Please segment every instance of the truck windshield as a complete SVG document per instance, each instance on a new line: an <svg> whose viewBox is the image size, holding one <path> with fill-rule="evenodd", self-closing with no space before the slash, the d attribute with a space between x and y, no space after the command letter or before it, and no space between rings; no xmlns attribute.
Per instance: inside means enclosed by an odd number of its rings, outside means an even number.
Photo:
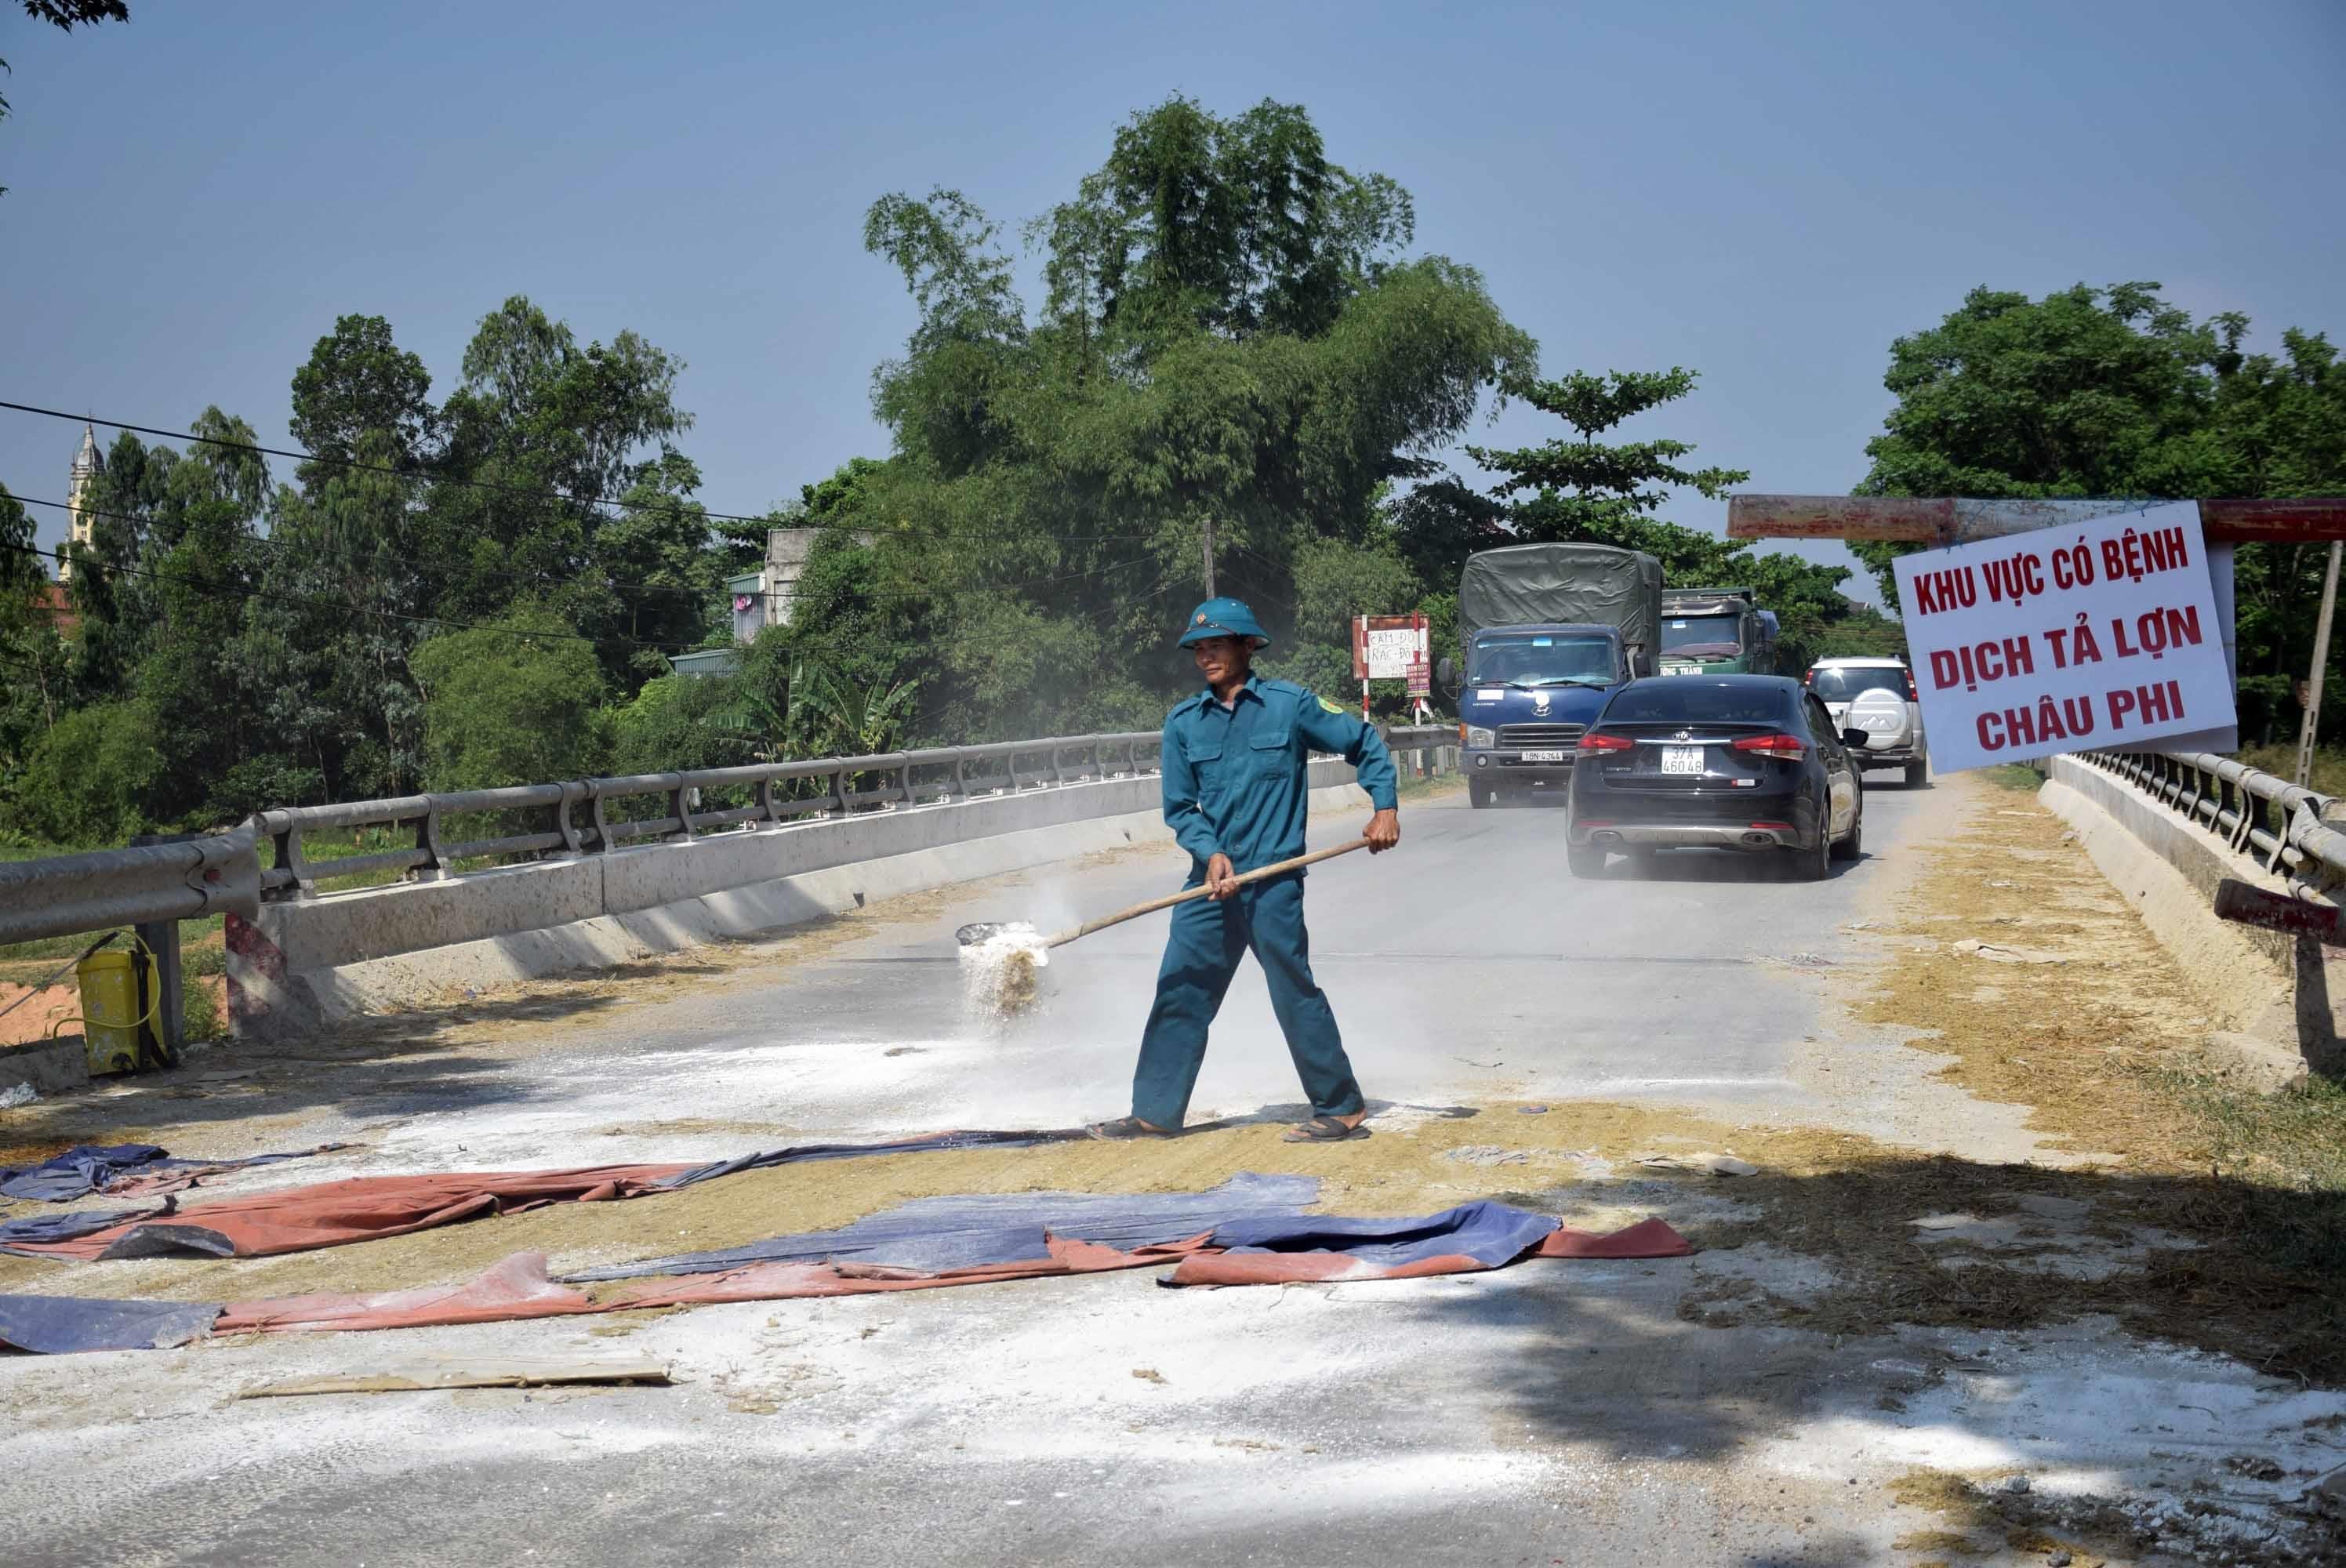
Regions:
<svg viewBox="0 0 2346 1568"><path fill-rule="evenodd" d="M1662 652L1666 655L1701 656L1731 656L1740 653L1740 615L1731 613L1702 616L1670 616L1664 619L1661 631Z"/></svg>
<svg viewBox="0 0 2346 1568"><path fill-rule="evenodd" d="M1617 677L1614 646L1606 637L1536 634L1515 634L1478 637L1474 644L1468 683L1537 687L1575 684L1611 685Z"/></svg>

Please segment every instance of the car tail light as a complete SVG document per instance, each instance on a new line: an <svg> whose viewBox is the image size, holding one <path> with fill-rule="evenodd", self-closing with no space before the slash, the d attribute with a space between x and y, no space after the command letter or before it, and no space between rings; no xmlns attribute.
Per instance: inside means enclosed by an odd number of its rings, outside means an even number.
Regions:
<svg viewBox="0 0 2346 1568"><path fill-rule="evenodd" d="M1816 669L1811 666L1805 673L1802 678L1803 686L1813 687Z"/></svg>
<svg viewBox="0 0 2346 1568"><path fill-rule="evenodd" d="M1787 822L1769 821L1756 821L1749 824L1750 830L1757 830L1794 831L1792 825Z"/></svg>
<svg viewBox="0 0 2346 1568"><path fill-rule="evenodd" d="M1755 753L1781 759L1797 760L1805 755L1807 748L1806 743L1797 737L1785 733L1743 737L1733 741L1733 748L1739 752Z"/></svg>
<svg viewBox="0 0 2346 1568"><path fill-rule="evenodd" d="M1919 701L1919 695L1912 669L1908 668L1903 672L1904 677L1906 699L1911 702Z"/></svg>
<svg viewBox="0 0 2346 1568"><path fill-rule="evenodd" d="M1576 749L1584 753L1617 752L1631 749L1632 740L1620 736L1589 731L1580 738Z"/></svg>

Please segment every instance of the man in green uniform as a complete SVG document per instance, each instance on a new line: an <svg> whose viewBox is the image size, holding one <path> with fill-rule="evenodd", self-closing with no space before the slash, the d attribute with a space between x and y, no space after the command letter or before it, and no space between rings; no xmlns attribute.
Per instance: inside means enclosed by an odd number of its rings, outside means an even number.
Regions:
<svg viewBox="0 0 2346 1568"><path fill-rule="evenodd" d="M1095 1135L1119 1138L1169 1135L1180 1127L1204 1056L1209 1031L1240 959L1250 949L1263 968L1273 1006L1314 1115L1286 1135L1290 1141L1336 1141L1366 1136L1365 1106L1327 999L1311 974L1302 911L1302 871L1238 887L1236 876L1304 852L1310 753L1332 752L1353 765L1374 809L1364 833L1374 854L1399 842L1395 769L1380 733L1351 712L1293 684L1252 676L1252 653L1270 642L1245 603L1219 596L1198 606L1181 636L1209 688L1173 708L1163 728L1161 764L1164 818L1194 861L1186 886L1209 888L1207 898L1176 907L1135 1076L1132 1115L1094 1126Z"/></svg>

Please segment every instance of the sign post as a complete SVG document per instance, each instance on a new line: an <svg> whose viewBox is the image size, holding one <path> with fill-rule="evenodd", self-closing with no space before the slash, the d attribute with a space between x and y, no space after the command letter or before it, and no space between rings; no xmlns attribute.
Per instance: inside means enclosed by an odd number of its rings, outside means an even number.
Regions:
<svg viewBox="0 0 2346 1568"><path fill-rule="evenodd" d="M1894 566L1933 768L1948 772L2077 750L2142 746L2154 740L2182 749L2230 750L2238 746L2233 687L2210 560L2198 506L2186 501L1900 556Z"/></svg>
<svg viewBox="0 0 2346 1568"><path fill-rule="evenodd" d="M1354 675L1361 682L1363 721L1370 718L1370 681L1380 679L1407 680L1414 712L1431 712L1424 700L1431 689L1429 622L1423 613L1401 616L1361 616L1354 618L1352 637Z"/></svg>

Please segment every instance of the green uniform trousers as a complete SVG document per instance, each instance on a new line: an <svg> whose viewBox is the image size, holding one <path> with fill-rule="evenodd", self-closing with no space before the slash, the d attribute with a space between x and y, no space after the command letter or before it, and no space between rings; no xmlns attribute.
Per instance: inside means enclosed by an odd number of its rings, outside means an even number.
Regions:
<svg viewBox="0 0 2346 1568"><path fill-rule="evenodd" d="M1174 910L1154 1003L1146 1027L1134 1082L1133 1115L1158 1127L1181 1125L1205 1054L1209 1031L1242 956L1250 949L1264 971L1270 996L1300 1078L1316 1114L1352 1115L1365 1106L1327 998L1311 974L1302 909L1303 878L1300 872L1243 887L1228 901L1198 900Z"/></svg>

